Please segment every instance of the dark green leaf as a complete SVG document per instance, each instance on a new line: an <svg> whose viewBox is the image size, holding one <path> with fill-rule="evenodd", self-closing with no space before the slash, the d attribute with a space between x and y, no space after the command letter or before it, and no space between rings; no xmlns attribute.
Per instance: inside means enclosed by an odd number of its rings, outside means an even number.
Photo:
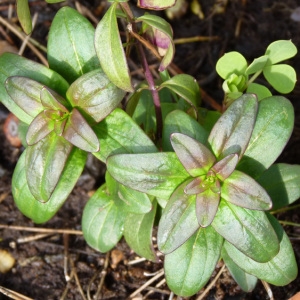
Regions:
<svg viewBox="0 0 300 300"><path fill-rule="evenodd" d="M5 53L0 56L0 82L3 84L0 84L0 101L12 112L20 119L21 119L24 113L23 109L19 108L15 103L10 97L6 91L4 83L8 77L15 76L22 76L27 77L40 83L48 87L57 92L64 97L68 87L68 83L60 75L46 67L45 66L12 53ZM28 124L32 121L32 117L26 116L24 122ZM35 113L34 116L35 116L39 113ZM27 88L27 86L23 87L23 88ZM19 89L22 89L20 86Z"/></svg>
<svg viewBox="0 0 300 300"><path fill-rule="evenodd" d="M108 156L116 154L127 153L150 153L157 152L157 148L154 144L149 138L133 120L122 110L117 108L102 121L93 127L93 129L97 136L100 142L101 147L101 151L92 154L99 159L105 162Z"/></svg>
<svg viewBox="0 0 300 300"><path fill-rule="evenodd" d="M123 154L110 156L107 161L107 168L111 175L120 183L133 189L164 199L168 199L179 184L186 180L189 176L178 159L175 153L149 153L147 154Z"/></svg>
<svg viewBox="0 0 300 300"><path fill-rule="evenodd" d="M16 0L17 8L17 14L22 28L26 34L30 34L32 30L32 22L31 17L28 0Z"/></svg>
<svg viewBox="0 0 300 300"><path fill-rule="evenodd" d="M175 132L184 134L189 136L197 140L203 144L206 144L208 135L207 131L193 118L189 115L181 110L174 110L166 116L163 128L163 147L165 151L172 151L173 149L170 140L170 135Z"/></svg>
<svg viewBox="0 0 300 300"><path fill-rule="evenodd" d="M101 121L119 105L125 94L125 92L117 87L109 80L105 74L101 69L97 69L86 74L82 76L74 82L70 87L67 92L67 97L74 107L78 107L86 113L91 117L97 122Z"/></svg>
<svg viewBox="0 0 300 300"><path fill-rule="evenodd" d="M171 253L165 256L164 266L166 279L168 285L175 294L185 297L191 296L198 292L209 280L214 270L219 258L223 242L222 238L211 226L206 228L201 228L182 245L177 249Z"/></svg>
<svg viewBox="0 0 300 300"><path fill-rule="evenodd" d="M222 199L219 205L219 209L212 224L215 230L238 249L246 255L259 262L266 262L272 259L279 251L279 245L277 236L265 213L261 211L245 209L232 204Z"/></svg>
<svg viewBox="0 0 300 300"><path fill-rule="evenodd" d="M99 23L96 29L95 36L95 46L96 52L101 64L101 66L108 77L115 85L124 90L129 92L133 91L128 67L124 51L120 37L119 32L117 21L116 12L117 2L114 2L107 11L104 16Z"/></svg>
<svg viewBox="0 0 300 300"><path fill-rule="evenodd" d="M258 113L254 129L247 149L242 159L238 165L238 169L246 173L252 177L256 178L272 165L282 151L291 135L294 124L294 112L293 107L289 100L281 96L273 96L259 101L259 106Z"/></svg>
<svg viewBox="0 0 300 300"><path fill-rule="evenodd" d="M224 245L225 249L230 257L240 268L264 281L265 281L277 286L283 286L288 284L292 281L297 277L297 263L294 254L293 249L288 237L281 226L276 219L272 215L267 215L272 225L275 230L277 235L280 242L280 250L278 254L272 259L264 263L260 263L250 258L241 252L229 243L225 241Z"/></svg>
<svg viewBox="0 0 300 300"><path fill-rule="evenodd" d="M12 180L12 191L15 203L19 210L26 216L36 223L43 223L51 219L63 204L71 192L83 170L87 156L85 152L75 147L74 146L67 160L58 182L48 202L44 203L37 201L31 193L27 183L25 162L26 152L28 150L25 150L18 161L16 168L15 168Z"/></svg>
<svg viewBox="0 0 300 300"><path fill-rule="evenodd" d="M257 179L258 183L265 188L267 192L271 198L273 203L273 210L277 210L290 204L300 198L300 165L293 165L285 164L279 163L281 164L274 164Z"/></svg>
<svg viewBox="0 0 300 300"><path fill-rule="evenodd" d="M124 228L124 236L127 243L132 250L139 255L146 258L146 259L154 261L158 261L153 245L152 240L152 231L156 213L157 204L155 200L151 203L153 204L151 211L145 214L130 213L126 217Z"/></svg>
<svg viewBox="0 0 300 300"><path fill-rule="evenodd" d="M72 149L72 145L62 137L58 136L53 132L46 136L46 137L35 144L27 147L26 156L26 169L27 183L32 194L39 202L47 202L50 198L57 185L69 156Z"/></svg>
<svg viewBox="0 0 300 300"><path fill-rule="evenodd" d="M170 253L176 249L184 243L187 239L191 237L200 226L197 219L195 209L195 205L196 195L187 195L184 191L184 189L189 182L187 181L182 184L176 189L172 195L163 211L159 224L158 230L157 239L159 250L165 254Z"/></svg>
<svg viewBox="0 0 300 300"><path fill-rule="evenodd" d="M82 219L82 228L84 237L87 243L93 248L104 253L110 250L115 246L122 236L125 218L125 215L119 207L115 205L110 195L106 191L106 186L102 185L88 201L84 209Z"/></svg>
<svg viewBox="0 0 300 300"><path fill-rule="evenodd" d="M87 122L75 107L70 114L64 128L62 135L65 139L74 145L83 150L89 152L98 152L100 148L99 140L96 135Z"/></svg>
<svg viewBox="0 0 300 300"><path fill-rule="evenodd" d="M209 143L210 143L213 151L217 158L222 158L230 154L236 153L241 157L246 149L254 126L257 110L257 99L255 95L251 94L244 94L239 99L235 100L218 120L214 126L208 138Z"/></svg>
<svg viewBox="0 0 300 300"><path fill-rule="evenodd" d="M272 202L270 197L263 187L260 186L254 179L242 172L235 170L223 183L221 192L222 198L231 203L245 208L259 210L268 210L272 208Z"/></svg>
<svg viewBox="0 0 300 300"><path fill-rule="evenodd" d="M194 177L199 176L206 174L215 162L216 158L206 146L194 139L184 134L178 133L172 133L170 138L172 146L174 149L180 161L189 174Z"/></svg>
<svg viewBox="0 0 300 300"><path fill-rule="evenodd" d="M100 67L99 65L94 46L94 36L95 30L91 23L77 11L69 7L65 6L58 11L53 20L50 28L48 40L47 55L50 68L56 71L64 77L70 83L71 83L83 74Z"/></svg>
<svg viewBox="0 0 300 300"><path fill-rule="evenodd" d="M223 260L231 275L241 288L243 291L247 292L251 292L255 287L257 283L257 277L247 273L236 264L231 258L228 254L225 248L223 246L221 255Z"/></svg>

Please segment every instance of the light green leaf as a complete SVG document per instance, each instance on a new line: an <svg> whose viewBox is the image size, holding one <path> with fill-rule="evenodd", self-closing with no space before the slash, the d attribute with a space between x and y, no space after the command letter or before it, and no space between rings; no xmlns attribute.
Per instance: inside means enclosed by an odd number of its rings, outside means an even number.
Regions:
<svg viewBox="0 0 300 300"><path fill-rule="evenodd" d="M170 138L172 146L177 156L184 167L190 175L194 177L204 175L206 174L216 161L215 157L212 153L206 146L194 139L184 134L178 133L172 133Z"/></svg>
<svg viewBox="0 0 300 300"><path fill-rule="evenodd" d="M247 88L246 93L251 93L256 95L259 101L265 98L272 96L272 94L269 89L265 86L260 84L254 83L250 83Z"/></svg>
<svg viewBox="0 0 300 300"><path fill-rule="evenodd" d="M96 29L95 36L95 47L97 55L100 61L101 66L108 77L115 85L124 90L129 92L133 91L128 67L124 51L120 37L119 32L117 21L116 12L117 2L114 2L110 7L101 20L98 25Z"/></svg>
<svg viewBox="0 0 300 300"><path fill-rule="evenodd" d="M283 286L288 284L292 281L297 277L297 262L296 262L293 249L288 237L281 226L278 222L273 216L268 214L268 217L272 225L275 230L277 235L280 242L280 250L277 255L270 260L264 263L260 263L252 259L241 252L232 245L226 241L224 244L225 249L230 257L240 268L264 281L265 281L277 286Z"/></svg>
<svg viewBox="0 0 300 300"><path fill-rule="evenodd" d="M279 245L277 236L265 213L261 211L244 209L228 202L222 199L219 205L219 209L212 223L212 225L216 231L237 248L246 255L259 262L266 262L272 259L279 251Z"/></svg>
<svg viewBox="0 0 300 300"><path fill-rule="evenodd" d="M96 125L92 127L98 138L101 146L101 151L92 154L102 161L105 162L108 156L116 154L127 153L150 153L157 152L157 149L155 145L136 123L122 110L117 108L102 121Z"/></svg>
<svg viewBox="0 0 300 300"><path fill-rule="evenodd" d="M58 182L48 202L44 203L37 201L30 191L27 182L25 160L27 148L23 153L19 159L13 174L12 183L12 191L15 203L20 211L34 222L39 224L46 222L53 217L68 197L74 187L84 168L87 156L86 152L82 151L74 146L69 155Z"/></svg>
<svg viewBox="0 0 300 300"><path fill-rule="evenodd" d="M86 74L78 78L70 87L67 92L67 97L74 107L78 107L86 113L91 117L97 122L99 122L103 119L110 113L118 106L125 95L124 91L120 89L112 83L101 69L97 69Z"/></svg>
<svg viewBox="0 0 300 300"><path fill-rule="evenodd" d="M163 211L159 224L157 238L158 246L159 250L165 254L170 253L176 249L184 243L189 238L193 235L200 226L197 219L196 214L195 208L196 202L196 195L189 195L184 192L185 186L192 180L188 180L180 185L174 192L172 195Z"/></svg>
<svg viewBox="0 0 300 300"><path fill-rule="evenodd" d="M182 245L177 249L171 253L165 256L164 266L166 279L168 285L175 294L180 296L187 297L194 295L208 282L214 270L219 258L223 242L222 238L211 226L207 228L201 228Z"/></svg>
<svg viewBox="0 0 300 300"><path fill-rule="evenodd" d="M181 110L174 110L166 116L163 128L163 147L165 151L172 151L173 149L170 140L170 135L175 132L184 134L189 136L196 140L197 140L203 144L206 144L208 135L208 133L196 120L186 113Z"/></svg>
<svg viewBox="0 0 300 300"><path fill-rule="evenodd" d="M251 177L239 171L235 170L222 184L221 193L223 199L231 203L245 208L257 210L268 210L272 208L272 202L270 197L263 187L262 187Z"/></svg>
<svg viewBox="0 0 300 300"><path fill-rule="evenodd" d="M65 6L58 11L52 22L49 33L47 51L47 56L50 68L56 71L60 74L70 83L72 82L82 75L99 67L99 62L97 58L94 46L94 36L95 30L91 23L77 11L75 9Z"/></svg>
<svg viewBox="0 0 300 300"><path fill-rule="evenodd" d="M26 34L30 34L32 30L32 22L31 17L28 0L16 0L17 8L17 14L22 28Z"/></svg>
<svg viewBox="0 0 300 300"><path fill-rule="evenodd" d="M200 104L200 91L199 86L196 81L192 76L184 74L179 74L166 81L163 82L159 87L159 89L166 88L170 89L172 91L188 102L190 104L195 107L198 107Z"/></svg>
<svg viewBox="0 0 300 300"><path fill-rule="evenodd" d="M57 92L64 97L69 85L60 75L46 67L33 61L17 55L12 53L5 53L0 56L0 82L3 84L0 84L0 101L12 112L20 119L24 119L25 117L24 123L29 124L33 118L27 116L23 117L24 111L19 107L18 107L8 94L5 88L4 82L11 76L18 76L27 77L40 83L48 87ZM22 89L27 88L26 84ZM39 113L35 113L34 116L35 116Z"/></svg>
<svg viewBox="0 0 300 300"><path fill-rule="evenodd" d="M73 146L62 137L58 136L53 132L52 132L46 136L46 137L35 144L27 147L26 154L26 169L27 183L31 193L35 197L37 201L44 202L48 202L58 183Z"/></svg>
<svg viewBox="0 0 300 300"><path fill-rule="evenodd" d="M164 153L131 154L122 154L110 156L107 160L107 168L111 175L120 183L131 188L159 198L168 199L179 184L186 180L189 176L178 159L175 153L169 153Z"/></svg>
<svg viewBox="0 0 300 300"><path fill-rule="evenodd" d="M273 210L276 210L286 206L292 203L300 198L300 165L293 165L285 164L279 163L281 164L274 164L267 170L258 177L257 182L263 186L271 197L273 204Z"/></svg>
<svg viewBox="0 0 300 300"><path fill-rule="evenodd" d="M295 71L294 68L288 65L284 64L276 64L278 65L273 65L265 67L263 71L264 76L274 89L283 94L286 94L291 92L294 88L297 80L297 76Z"/></svg>
<svg viewBox="0 0 300 300"><path fill-rule="evenodd" d="M272 165L284 148L292 132L294 124L294 112L292 104L285 98L281 96L273 96L259 101L259 107L254 129L248 146L243 157L238 165L238 169L246 173L252 177L256 178Z"/></svg>
<svg viewBox="0 0 300 300"><path fill-rule="evenodd" d="M152 240L152 231L156 213L157 203L155 199L152 203L152 207L151 211L145 214L130 213L126 217L124 228L124 236L127 243L132 250L139 255L146 258L148 260L154 261L158 261L153 245Z"/></svg>
<svg viewBox="0 0 300 300"><path fill-rule="evenodd" d="M66 0L46 0L47 3L57 3L65 1Z"/></svg>
<svg viewBox="0 0 300 300"><path fill-rule="evenodd" d="M106 192L106 185L102 185L88 201L84 209L82 219L82 228L84 237L89 246L103 253L104 253L110 250L115 246L122 236L125 218L125 215L119 207L115 205L110 195Z"/></svg>
<svg viewBox="0 0 300 300"><path fill-rule="evenodd" d="M220 159L230 154L237 153L240 159L248 145L255 122L257 111L257 99L255 95L251 94L245 94L233 102L225 112L218 120L214 126L208 138L208 140L216 157Z"/></svg>
<svg viewBox="0 0 300 300"><path fill-rule="evenodd" d="M226 79L232 74L242 75L245 73L247 66L247 62L243 55L238 52L233 51L227 53L219 59L216 65L216 70L219 75L224 79Z"/></svg>
<svg viewBox="0 0 300 300"><path fill-rule="evenodd" d="M272 43L267 47L265 55L267 55L269 59L268 64L275 64L282 61L286 60L296 55L297 53L297 49L295 45L293 44L291 40L279 40Z"/></svg>
<svg viewBox="0 0 300 300"><path fill-rule="evenodd" d="M247 292L251 292L255 287L257 283L257 277L253 276L254 275L249 274L239 267L231 258L228 254L224 246L222 249L221 255L223 260L231 275L241 288L243 291ZM225 243L228 244L228 242Z"/></svg>
<svg viewBox="0 0 300 300"><path fill-rule="evenodd" d="M247 68L245 72L248 75L255 74L253 73L261 72L267 63L269 58L267 55L265 55L255 59L254 60Z"/></svg>

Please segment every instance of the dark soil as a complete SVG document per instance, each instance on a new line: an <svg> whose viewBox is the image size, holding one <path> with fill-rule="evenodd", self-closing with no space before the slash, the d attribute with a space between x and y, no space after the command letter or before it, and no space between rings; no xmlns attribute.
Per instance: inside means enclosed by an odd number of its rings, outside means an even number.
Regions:
<svg viewBox="0 0 300 300"><path fill-rule="evenodd" d="M8 299L1 291L1 286L34 299L94 299L101 280L104 276L103 270L107 273L97 299L126 299L163 267L162 263L155 264L145 261L132 265L136 257L122 240L108 255L99 253L88 247L81 235L54 233L34 241L26 240L42 233L42 228L81 230L82 210L91 192L99 186L103 172L102 166L96 167L96 172L86 169L63 207L52 220L43 225L35 225L18 211L14 204L10 186L13 169L22 150L11 145L2 131L3 125L8 113L4 107L0 105L0 226L18 226L41 229L40 233L29 232L24 229L0 228L0 250L7 250L16 260L14 267L8 272L0 275L0 299ZM225 3L226 1L209 0L201 1L204 19L200 19L189 10L182 16L177 19L170 20L174 30L174 38L184 38L196 36L218 37L209 41L180 44L176 45L176 55L174 61L177 71L194 75L207 95L219 104L222 100L221 81L214 70L216 62L223 53L234 50L241 52L250 61L263 54L267 46L273 41L281 39L291 39L300 50L300 23L290 19L291 12L300 4L297 0L260 1L235 0L229 1L223 12L218 14L215 10L217 3ZM247 294L241 291L225 269L204 299L268 299L267 293L260 282L252 293ZM298 82L295 91L287 96L295 106L296 119L294 132L284 152L278 161L294 164L300 164L300 87ZM46 46L49 27L54 16L61 4L49 5L42 1L30 1L32 12L39 12L38 22L32 37ZM160 278L135 296L135 299L170 299L170 291L165 284L155 287L164 277ZM300 290L300 277L286 287L271 287L276 300L287 299ZM105 1L97 0L80 2L98 21L103 13L103 5ZM285 229L291 239L298 262L300 261L300 228L286 226ZM18 49L22 43L1 24L0 31L0 39L10 42ZM300 208L278 215L279 220L291 221L300 224ZM8 18L8 5L14 5L14 0L0 1L0 13L2 17ZM289 61L300 75L300 54ZM24 56L39 61L30 50L26 49ZM208 96L204 96L203 105L210 107ZM217 274L223 264L219 263L213 276ZM75 1L69 0L67 4L75 8ZM204 290L197 295L189 299L196 299ZM67 283L66 275L72 277ZM153 293L145 296L149 291Z"/></svg>

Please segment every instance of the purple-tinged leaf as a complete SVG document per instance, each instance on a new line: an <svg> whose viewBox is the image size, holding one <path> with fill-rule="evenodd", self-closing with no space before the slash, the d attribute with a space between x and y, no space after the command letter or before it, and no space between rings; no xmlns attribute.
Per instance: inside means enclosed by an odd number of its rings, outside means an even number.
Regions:
<svg viewBox="0 0 300 300"><path fill-rule="evenodd" d="M258 105L256 96L253 94L245 94L233 102L225 112L218 120L214 126L208 138L210 144L214 153L217 158L222 158L230 154L237 153L240 159L245 151L249 142L255 123Z"/></svg>
<svg viewBox="0 0 300 300"><path fill-rule="evenodd" d="M67 117L65 118L62 120L61 120L54 122L54 130L57 135L61 136L63 133L67 120L68 120Z"/></svg>
<svg viewBox="0 0 300 300"><path fill-rule="evenodd" d="M242 207L250 209L259 210L268 210L272 208L272 202L270 197L267 193L264 188L259 185L254 179L247 175L239 171L235 170L223 183L221 192L224 199L229 202Z"/></svg>
<svg viewBox="0 0 300 300"><path fill-rule="evenodd" d="M207 188L207 187L203 182L205 178L205 176L202 176L202 178L200 177L195 178L195 179L188 184L187 185L184 190L185 193L189 195L199 194L200 193L204 192Z"/></svg>
<svg viewBox="0 0 300 300"><path fill-rule="evenodd" d="M26 137L26 141L29 146L30 146L38 142L49 134L54 128L54 121L49 118L45 113L44 110L37 115L31 123L28 129Z"/></svg>
<svg viewBox="0 0 300 300"><path fill-rule="evenodd" d="M220 200L220 193L216 193L211 190L212 189L208 189L202 193L201 193L196 196L196 215L199 223L201 227L205 227L209 226L212 222L217 212Z"/></svg>
<svg viewBox="0 0 300 300"><path fill-rule="evenodd" d="M28 146L26 152L26 171L27 183L31 193L34 197L36 199L41 202L47 202L50 198L60 178L67 160L73 147L70 143L63 138L58 136L53 132L52 132L37 143L31 146Z"/></svg>
<svg viewBox="0 0 300 300"><path fill-rule="evenodd" d="M186 135L179 133L172 133L170 139L171 139L171 143L180 161L183 165L189 174L194 177L198 176L205 175L212 166L216 160L216 159L209 149L201 143L194 139Z"/></svg>
<svg viewBox="0 0 300 300"><path fill-rule="evenodd" d="M89 125L80 113L75 107L70 114L65 126L62 136L71 143L79 148L88 152L97 152L100 148L100 144L98 139L96 135Z"/></svg>
<svg viewBox="0 0 300 300"><path fill-rule="evenodd" d="M176 0L163 0L165 1L157 0L138 0L138 6L144 9L159 10L163 10L170 7L174 6L176 2Z"/></svg>
<svg viewBox="0 0 300 300"><path fill-rule="evenodd" d="M218 178L223 181L231 175L235 168L238 162L238 155L236 154L229 154L229 155L225 157L214 165L212 168Z"/></svg>
<svg viewBox="0 0 300 300"><path fill-rule="evenodd" d="M41 102L44 108L50 109L63 111L64 112L68 112L68 111L62 103L67 104L65 99L55 92L54 91L50 91L48 88L44 87L43 87L40 93L40 96Z"/></svg>
<svg viewBox="0 0 300 300"><path fill-rule="evenodd" d="M188 195L184 193L184 188L186 185L186 181L176 189L172 195L163 211L162 216L159 223L157 239L159 250L165 254L170 253L176 249L184 243L189 237L193 235L200 226L197 220L195 209L195 203L196 195Z"/></svg>

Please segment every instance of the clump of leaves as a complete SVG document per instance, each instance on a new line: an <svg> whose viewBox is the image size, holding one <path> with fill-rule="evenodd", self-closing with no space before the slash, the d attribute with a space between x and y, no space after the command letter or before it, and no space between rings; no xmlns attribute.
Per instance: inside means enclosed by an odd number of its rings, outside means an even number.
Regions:
<svg viewBox="0 0 300 300"><path fill-rule="evenodd" d="M225 97L223 114L201 108L200 89L194 78L186 74L170 76L166 70L173 59L175 50L172 29L169 23L159 16L147 14L135 18L126 0L112 1L96 29L76 11L68 7L60 9L52 23L49 35L48 50L49 68L13 54L5 54L0 57L0 94L2 103L21 120L25 129L24 149L13 174L13 194L16 204L23 213L37 223L44 223L53 216L65 201L76 183L84 167L89 152L107 165L105 182L88 201L83 211L82 226L84 237L90 246L102 252L110 251L123 236L134 252L152 261L158 261L152 242L152 232L155 220L159 220L157 240L159 250L165 255L164 264L167 283L173 292L182 296L192 296L207 283L219 259L223 260L234 278L244 291L252 291L258 279L277 285L286 285L297 276L297 266L289 239L276 218L268 210L288 205L300 197L300 167L274 163L287 143L293 129L294 115L292 104L283 96L273 96L267 87L253 83L261 72L274 89L282 93L288 93L293 89L296 77L292 67L278 63L295 55L297 50L291 41L278 41L271 44L263 55L248 66L245 58L237 52L226 53L217 63L217 71L224 80ZM126 56L135 45L145 73L145 81L134 87ZM176 1L140 0L137 5L143 8L159 10L172 6ZM159 78L155 81L150 71L144 46L159 59ZM122 18L127 26L128 33L125 44L119 32L117 18ZM126 93L130 93L123 111L122 101Z"/></svg>

